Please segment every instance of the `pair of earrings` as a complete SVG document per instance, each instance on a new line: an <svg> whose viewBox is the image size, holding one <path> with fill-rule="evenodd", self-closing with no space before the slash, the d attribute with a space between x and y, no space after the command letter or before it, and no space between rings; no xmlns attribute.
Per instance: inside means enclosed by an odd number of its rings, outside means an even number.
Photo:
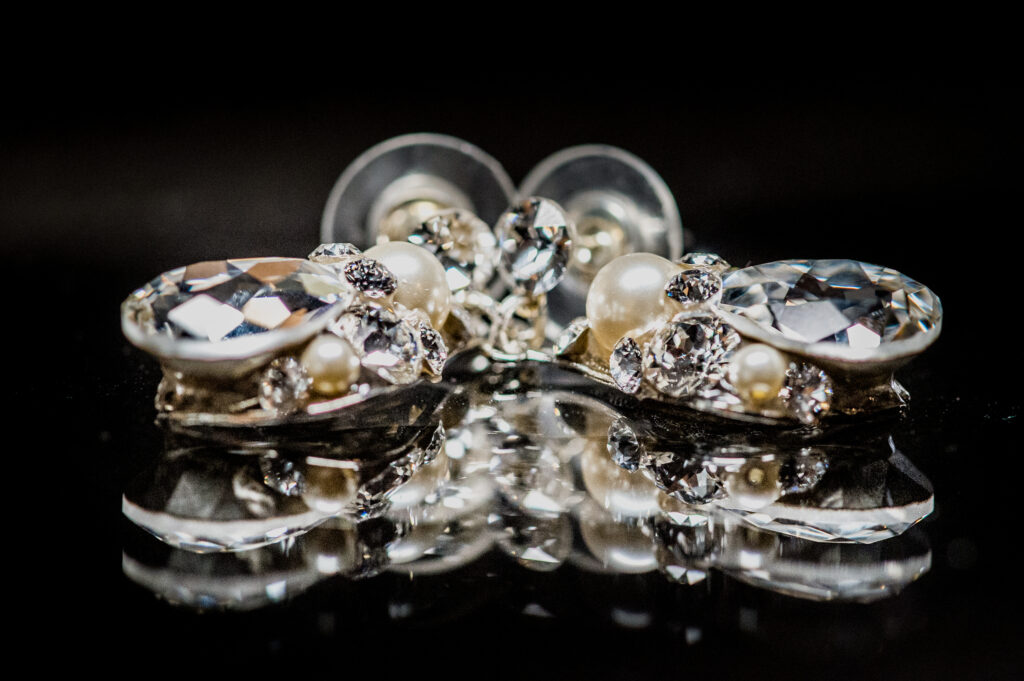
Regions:
<svg viewBox="0 0 1024 681"><path fill-rule="evenodd" d="M132 294L122 306L122 327L129 341L159 358L164 371L156 406L168 418L187 425L270 426L320 420L346 408L422 380L440 381L450 355L477 349L494 361L556 361L627 393L742 419L815 423L828 412L853 413L903 404L907 394L892 377L892 370L935 341L941 326L941 305L932 291L893 270L848 260L784 261L736 270L714 254L683 254L683 233L674 199L661 178L638 158L612 147L588 146L562 150L537 165L517 192L499 163L479 149L456 138L423 134L393 138L367 151L347 168L333 189L323 217L322 244L306 258L253 258L199 263L166 272Z"/></svg>

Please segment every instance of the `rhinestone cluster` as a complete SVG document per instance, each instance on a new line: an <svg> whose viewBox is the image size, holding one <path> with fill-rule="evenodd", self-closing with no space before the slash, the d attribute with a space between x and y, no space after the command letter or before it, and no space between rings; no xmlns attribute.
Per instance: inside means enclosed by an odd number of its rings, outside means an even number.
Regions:
<svg viewBox="0 0 1024 681"><path fill-rule="evenodd" d="M161 357L168 369L157 407L168 413L180 410L240 414L257 403L262 414L277 418L301 412L315 402L367 391L377 384L409 384L425 373L440 376L449 353L447 341L422 311L407 309L394 300L400 281L382 262L367 257L352 244L322 243L306 259L266 258L206 262L167 272L130 296L123 306L122 321L130 340ZM230 381L222 389L212 390L204 376Z"/></svg>
<svg viewBox="0 0 1024 681"><path fill-rule="evenodd" d="M739 333L721 312L725 273L730 271L729 264L715 254L697 253L685 256L677 263L684 268L666 282L664 294L678 310L670 319L651 329L624 336L617 342L608 357L608 372L615 385L625 393L642 394L644 390L660 395L714 408L794 419L806 425L814 425L832 409L833 381L821 368L804 361L792 361L771 346L745 344ZM563 332L554 349L556 356L571 357L585 350L588 327L586 320L576 320ZM710 494L710 484L695 474L691 485ZM650 467L657 476L658 465ZM688 479L684 476L673 474L673 478ZM739 295L733 290L731 300Z"/></svg>

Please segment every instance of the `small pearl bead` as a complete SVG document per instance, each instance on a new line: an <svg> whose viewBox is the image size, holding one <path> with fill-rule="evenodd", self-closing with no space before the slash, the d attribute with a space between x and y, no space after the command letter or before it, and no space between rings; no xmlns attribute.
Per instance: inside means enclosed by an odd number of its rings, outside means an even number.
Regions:
<svg viewBox="0 0 1024 681"><path fill-rule="evenodd" d="M746 462L739 471L724 475L723 484L731 502L747 510L758 510L776 501L782 494L782 487L779 474L781 466L779 460L754 458Z"/></svg>
<svg viewBox="0 0 1024 681"><path fill-rule="evenodd" d="M603 441L589 439L584 441L584 448L581 459L582 479L587 492L600 506L617 517L649 517L657 514L659 510L658 504L659 490L654 483L638 472L630 472L621 468L612 461L607 452Z"/></svg>
<svg viewBox="0 0 1024 681"><path fill-rule="evenodd" d="M351 385L358 380L361 370L359 357L348 341L330 334L325 334L317 337L310 343L302 354L300 362L312 379L312 387L315 392L328 396L346 393Z"/></svg>
<svg viewBox="0 0 1024 681"><path fill-rule="evenodd" d="M304 489L301 494L302 501L311 509L326 513L333 514L341 512L356 498L359 486L359 476L355 470L346 468L336 468L312 465L306 472Z"/></svg>
<svg viewBox="0 0 1024 681"><path fill-rule="evenodd" d="M641 333L667 321L679 307L665 295L665 287L669 279L681 270L679 266L662 257L648 253L634 253L621 256L611 261L597 273L588 293L586 304L586 312L593 336L604 350L610 352L621 337L630 333Z"/></svg>
<svg viewBox="0 0 1024 681"><path fill-rule="evenodd" d="M774 399L784 385L788 363L785 357L777 350L767 345L758 343L745 346L734 355L729 368L729 380L744 401L757 405Z"/></svg>
<svg viewBox="0 0 1024 681"><path fill-rule="evenodd" d="M394 301L411 309L419 309L426 313L435 329L440 329L446 319L451 306L451 295L443 266L430 252L418 246L405 242L394 241L377 245L365 251L364 255L380 262L392 272L399 282L398 286L393 296Z"/></svg>

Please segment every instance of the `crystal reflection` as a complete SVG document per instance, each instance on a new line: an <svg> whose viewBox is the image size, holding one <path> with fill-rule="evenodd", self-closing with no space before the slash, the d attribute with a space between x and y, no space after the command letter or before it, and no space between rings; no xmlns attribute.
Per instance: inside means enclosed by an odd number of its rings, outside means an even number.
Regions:
<svg viewBox="0 0 1024 681"><path fill-rule="evenodd" d="M123 494L124 515L162 542L138 536L126 546L122 564L126 576L167 600L196 608L255 608L289 598L325 580L401 576L390 591L388 617L407 618L438 607L428 585L436 577L468 571L479 576L472 599L489 599L533 573L567 574L579 597L609 576L617 580L616 592L590 595L608 602L611 619L622 626L646 626L650 612L620 603L633 584L642 592L669 589L671 599L706 598L716 583L741 582L759 589L805 599L867 602L891 596L929 570L932 556L924 534L911 528L934 508L931 486L885 433L827 437L806 431L737 431L731 424L717 433L705 418L638 410L634 404L551 367L481 368L474 383L456 386L428 409L392 406L390 424L384 418L334 429L318 443L203 443L171 435L164 455ZM542 616L552 614L545 604L527 602L522 612Z"/></svg>

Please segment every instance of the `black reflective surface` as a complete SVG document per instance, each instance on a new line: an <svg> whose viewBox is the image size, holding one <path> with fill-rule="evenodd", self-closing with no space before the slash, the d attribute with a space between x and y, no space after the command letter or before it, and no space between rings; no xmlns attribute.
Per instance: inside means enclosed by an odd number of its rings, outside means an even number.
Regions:
<svg viewBox="0 0 1024 681"><path fill-rule="evenodd" d="M289 97L202 88L170 108L155 94L134 98L103 90L85 110L42 116L31 106L8 113L0 171L5 188L0 207L15 302L5 327L14 366L12 423L30 436L9 451L10 486L22 494L14 527L31 542L32 622L47 627L59 647L86 647L139 669L276 665L302 674L325 665L348 674L423 674L425 669L458 677L543 677L636 678L671 675L777 678L1015 678L1021 667L1017 557L1021 372L1008 315L1016 306L1008 197L1015 191L1010 160L1020 150L1005 83L956 73L914 78L825 78L809 83L744 81L728 86L704 83L673 106L629 108L557 97L549 108L519 98L454 96L443 109L407 107L399 95L372 90L355 97ZM867 603L818 602L794 597L717 568L694 587L671 582L660 572L611 574L569 562L550 572L526 569L507 551L491 549L466 566L429 575L376 569L374 549L395 535L393 523L378 517L354 534L320 527L307 538L366 559L368 579L316 578L282 602L240 612L196 611L171 604L125 573L125 554L141 565L172 565L183 574L287 574L306 568L311 549L282 554L266 547L249 563L232 554L177 554L122 517L121 494L165 455L165 434L153 424L158 367L121 338L116 307L131 290L165 269L202 259L254 255L303 255L317 244L320 211L336 175L363 149L389 136L422 128L463 136L501 159L516 181L541 157L568 144L606 140L640 155L662 174L675 194L693 246L717 251L735 264L790 257L849 257L891 266L925 283L942 298L946 314L943 335L933 348L898 374L914 398L907 412L881 421L836 423L831 433L848 442L889 440L932 483L936 509L920 525L851 559L856 564L912 561L929 554L929 569L894 595ZM775 549L794 561L840 561L849 549L814 555L780 540ZM520 536L528 532L498 508L494 522ZM570 528L570 550L587 549L578 519ZM728 428L704 427L707 439L728 437ZM32 324L28 340L12 334ZM674 534L654 529L654 542Z"/></svg>

